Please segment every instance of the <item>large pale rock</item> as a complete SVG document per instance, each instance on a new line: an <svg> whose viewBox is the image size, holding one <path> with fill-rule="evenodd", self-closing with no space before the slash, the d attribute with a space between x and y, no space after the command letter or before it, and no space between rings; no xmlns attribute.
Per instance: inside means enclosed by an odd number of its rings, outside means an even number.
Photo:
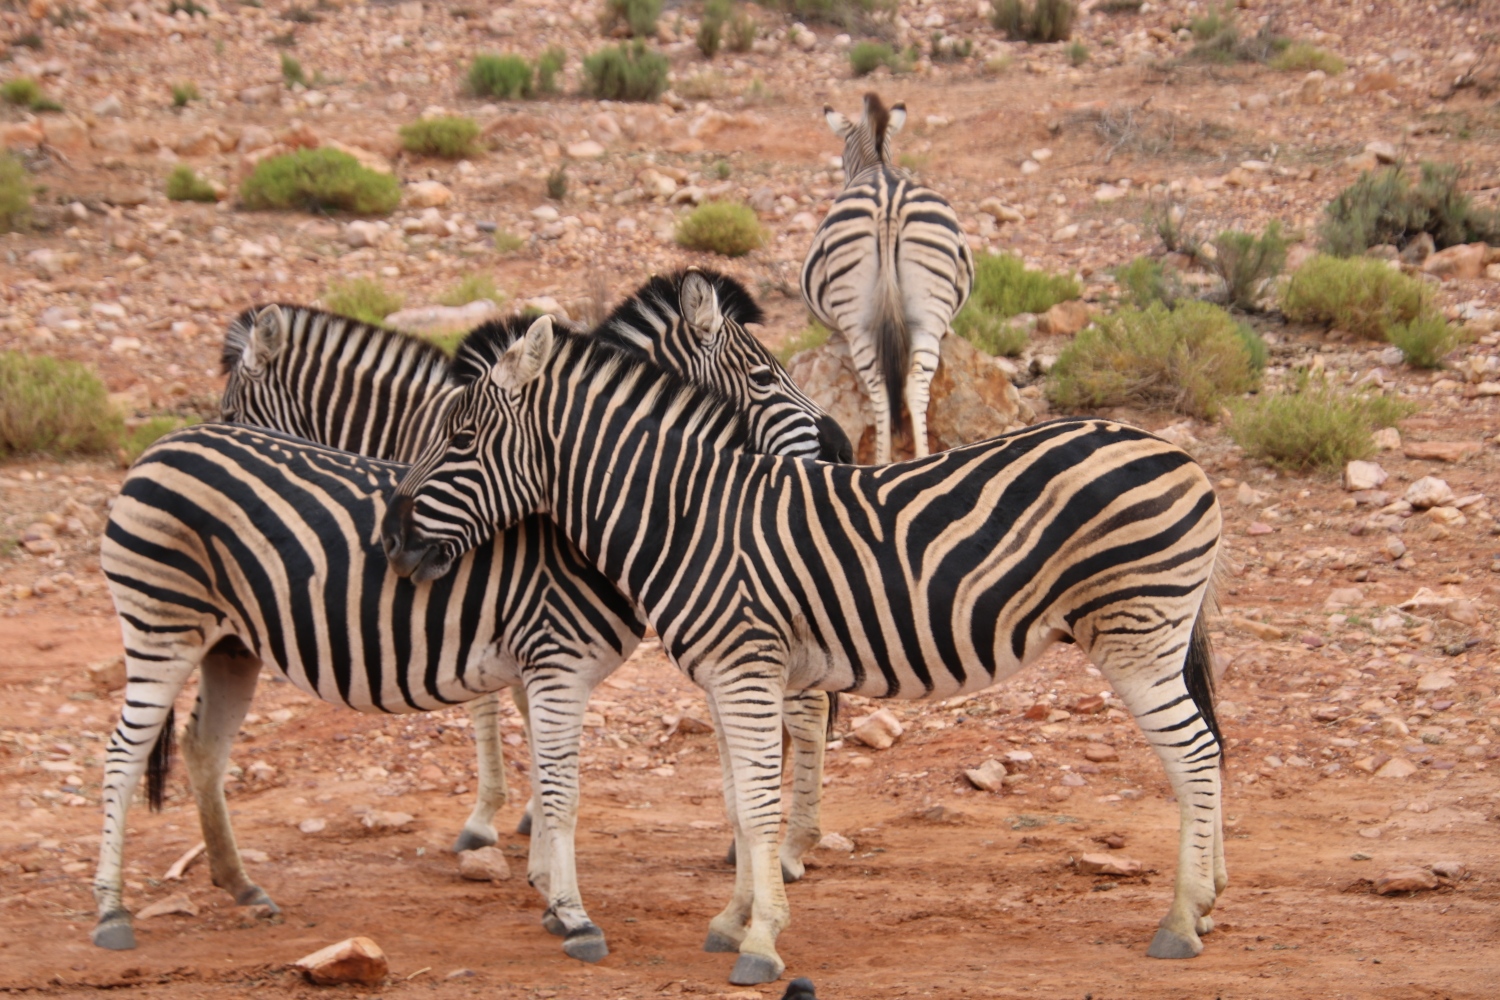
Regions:
<svg viewBox="0 0 1500 1000"><path fill-rule="evenodd" d="M1001 790L1007 772L1004 766L999 760L989 759L977 768L966 769L964 773L967 778L975 787L985 791L996 792Z"/></svg>
<svg viewBox="0 0 1500 1000"><path fill-rule="evenodd" d="M1483 441L1428 441L1426 442L1406 442L1403 447L1403 452L1407 458L1455 463L1463 461L1483 451Z"/></svg>
<svg viewBox="0 0 1500 1000"><path fill-rule="evenodd" d="M1375 880L1374 889L1377 894L1386 895L1403 892L1411 892L1435 889L1438 884L1438 879L1434 874L1426 869L1414 867L1407 867L1385 871Z"/></svg>
<svg viewBox="0 0 1500 1000"><path fill-rule="evenodd" d="M92 687L99 693L107 693L124 688L127 681L127 677L123 654L106 660L86 665L85 671Z"/></svg>
<svg viewBox="0 0 1500 1000"><path fill-rule="evenodd" d="M161 916L174 915L196 916L200 913L198 908L186 894L176 894L153 903L141 909L136 915L137 919L146 920Z"/></svg>
<svg viewBox="0 0 1500 1000"><path fill-rule="evenodd" d="M200 157L219 153L223 145L230 145L219 130L210 126L205 126L186 133L172 144L172 148L178 155L190 157Z"/></svg>
<svg viewBox="0 0 1500 1000"><path fill-rule="evenodd" d="M405 193L407 205L417 208L432 208L446 206L452 199L453 195L450 189L438 181L426 180L408 186Z"/></svg>
<svg viewBox="0 0 1500 1000"><path fill-rule="evenodd" d="M464 879L478 881L504 881L510 879L510 871L508 863L502 851L493 845L472 850L464 851L459 854L459 873Z"/></svg>
<svg viewBox="0 0 1500 1000"><path fill-rule="evenodd" d="M1091 314L1089 308L1081 301L1073 300L1059 303L1050 308L1038 318L1037 331L1041 334L1070 336L1080 331L1088 324Z"/></svg>
<svg viewBox="0 0 1500 1000"><path fill-rule="evenodd" d="M1079 856L1078 869L1085 874L1096 874L1120 876L1135 876L1141 873L1144 867L1141 861L1121 855L1098 853L1090 853Z"/></svg>
<svg viewBox="0 0 1500 1000"><path fill-rule="evenodd" d="M1455 494L1449 485L1440 478L1428 476L1418 480L1409 487L1404 497L1415 509L1424 509L1448 504L1455 499Z"/></svg>
<svg viewBox="0 0 1500 1000"><path fill-rule="evenodd" d="M1422 263L1422 270L1442 278L1463 279L1477 279L1484 275L1485 259L1487 247L1483 242L1470 244L1452 246L1434 253Z"/></svg>
<svg viewBox="0 0 1500 1000"><path fill-rule="evenodd" d="M385 317L385 325L406 332L425 335L471 329L495 317L499 310L495 303L488 299L480 299L460 307L440 306L430 306L405 309Z"/></svg>
<svg viewBox="0 0 1500 1000"><path fill-rule="evenodd" d="M858 721L852 734L863 743L874 749L888 749L903 734L904 728L894 714L887 709L881 709L866 718Z"/></svg>
<svg viewBox="0 0 1500 1000"><path fill-rule="evenodd" d="M319 985L334 985L346 983L356 983L373 986L382 983L389 970L388 960L379 946L371 939L361 936L348 939L305 956L294 963L294 967L302 970L309 980Z"/></svg>
<svg viewBox="0 0 1500 1000"><path fill-rule="evenodd" d="M569 144L566 148L567 156L572 159L599 159L605 155L605 147L595 140L584 140L579 142Z"/></svg>
<svg viewBox="0 0 1500 1000"><path fill-rule="evenodd" d="M1382 467L1376 463L1365 461L1349 461L1344 472L1344 486L1347 491L1356 492L1378 488L1388 479L1388 475Z"/></svg>

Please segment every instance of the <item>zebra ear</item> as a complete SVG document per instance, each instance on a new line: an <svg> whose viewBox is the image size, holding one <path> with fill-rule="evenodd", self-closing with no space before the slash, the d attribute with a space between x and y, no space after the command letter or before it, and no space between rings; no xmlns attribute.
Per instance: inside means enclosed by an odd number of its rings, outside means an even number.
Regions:
<svg viewBox="0 0 1500 1000"><path fill-rule="evenodd" d="M256 315L251 334L248 361L251 367L263 367L276 357L286 346L289 323L289 319L279 305L273 304L261 309Z"/></svg>
<svg viewBox="0 0 1500 1000"><path fill-rule="evenodd" d="M498 388L510 390L518 389L539 375L546 360L550 356L554 339L553 318L549 315L542 315L533 322L524 336L507 349L500 362L491 369L490 378Z"/></svg>
<svg viewBox="0 0 1500 1000"><path fill-rule="evenodd" d="M679 306L680 312L688 326L701 340L708 341L718 334L723 325L723 316L716 289L700 272L692 271L685 276L679 289Z"/></svg>
<svg viewBox="0 0 1500 1000"><path fill-rule="evenodd" d="M825 120L834 134L841 139L845 139L854 126L846 116L830 107L825 105L824 112Z"/></svg>
<svg viewBox="0 0 1500 1000"><path fill-rule="evenodd" d="M886 130L887 136L893 136L901 130L907 118L907 112L904 103L898 103L889 108L889 121Z"/></svg>

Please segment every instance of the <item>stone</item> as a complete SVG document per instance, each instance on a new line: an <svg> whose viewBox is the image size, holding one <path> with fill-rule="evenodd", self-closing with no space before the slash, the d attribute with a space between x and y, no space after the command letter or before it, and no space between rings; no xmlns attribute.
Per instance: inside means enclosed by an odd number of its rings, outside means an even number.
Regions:
<svg viewBox="0 0 1500 1000"><path fill-rule="evenodd" d="M1483 441L1467 441L1447 442L1430 441L1426 442L1406 442L1402 451L1408 459L1440 461L1451 463L1459 463L1483 451Z"/></svg>
<svg viewBox="0 0 1500 1000"><path fill-rule="evenodd" d="M1375 156L1378 162L1382 164L1393 164L1399 161L1399 153L1395 145L1389 142L1381 140L1377 140L1366 143L1364 151Z"/></svg>
<svg viewBox="0 0 1500 1000"><path fill-rule="evenodd" d="M847 837L837 832L824 833L817 845L816 849L842 853L852 853L855 849L855 843Z"/></svg>
<svg viewBox="0 0 1500 1000"><path fill-rule="evenodd" d="M383 229L377 222L366 220L353 220L345 226L344 236L345 242L353 248L372 247L381 246L391 231L388 227Z"/></svg>
<svg viewBox="0 0 1500 1000"><path fill-rule="evenodd" d="M1417 770L1416 766L1403 758L1392 758L1378 768L1374 773L1376 778L1399 779L1408 777Z"/></svg>
<svg viewBox="0 0 1500 1000"><path fill-rule="evenodd" d="M1379 165L1378 159L1373 153L1361 152L1345 158L1342 162L1345 169L1352 173L1363 173L1376 170Z"/></svg>
<svg viewBox="0 0 1500 1000"><path fill-rule="evenodd" d="M1373 442L1377 449L1384 451L1400 449L1402 444L1399 429L1392 427L1387 427L1375 431L1372 435Z"/></svg>
<svg viewBox="0 0 1500 1000"><path fill-rule="evenodd" d="M186 894L176 894L151 904L138 911L135 915L137 919L144 920L167 915L183 915L196 917L199 913L199 909Z"/></svg>
<svg viewBox="0 0 1500 1000"><path fill-rule="evenodd" d="M1144 868L1142 862L1125 856L1116 854L1087 853L1080 856L1078 860L1078 868L1081 873L1094 875L1135 876L1141 874Z"/></svg>
<svg viewBox="0 0 1500 1000"><path fill-rule="evenodd" d="M1075 223L1057 228L1051 235L1052 242L1062 242L1069 241L1077 237L1081 227Z"/></svg>
<svg viewBox="0 0 1500 1000"><path fill-rule="evenodd" d="M426 180L407 186L405 193L405 200L408 205L415 208L432 208L446 206L453 198L452 190L438 181Z"/></svg>
<svg viewBox="0 0 1500 1000"><path fill-rule="evenodd" d="M1396 257L1402 263L1417 267L1422 266L1427 259L1432 256L1436 249L1434 240L1431 234L1422 231L1408 241L1405 247L1400 250Z"/></svg>
<svg viewBox="0 0 1500 1000"><path fill-rule="evenodd" d="M494 846L488 846L459 853L459 873L463 879L475 881L504 881L509 879L511 874L508 863L501 849Z"/></svg>
<svg viewBox="0 0 1500 1000"><path fill-rule="evenodd" d="M1374 893L1381 895L1389 895L1397 893L1421 891L1435 889L1438 885L1438 879L1431 871L1413 866L1393 869L1384 872L1374 880Z"/></svg>
<svg viewBox="0 0 1500 1000"><path fill-rule="evenodd" d="M1464 599L1459 599L1452 602L1445 611L1446 618L1464 625L1473 626L1478 624L1480 619L1478 609L1472 601Z"/></svg>
<svg viewBox="0 0 1500 1000"><path fill-rule="evenodd" d="M584 140L579 142L571 143L566 148L566 155L572 159L598 159L603 157L606 151L604 146L595 140Z"/></svg>
<svg viewBox="0 0 1500 1000"><path fill-rule="evenodd" d="M1364 603L1364 595L1360 588L1356 587L1334 589L1325 601L1324 608L1329 609L1335 609L1347 607L1356 607Z"/></svg>
<svg viewBox="0 0 1500 1000"><path fill-rule="evenodd" d="M1233 616L1228 620L1231 626L1248 633L1264 641L1275 641L1285 638L1285 632L1277 627L1239 616Z"/></svg>
<svg viewBox="0 0 1500 1000"><path fill-rule="evenodd" d="M321 818L314 817L310 817L299 822L297 827L300 832L306 835L312 835L320 833L327 828L327 821Z"/></svg>
<svg viewBox="0 0 1500 1000"><path fill-rule="evenodd" d="M1354 492L1375 489L1387 481L1388 475L1384 469L1376 463L1365 461L1350 461L1344 470L1343 485L1347 491Z"/></svg>
<svg viewBox="0 0 1500 1000"><path fill-rule="evenodd" d="M0 147L12 150L34 149L44 141L46 137L40 126L34 122L9 122L0 124Z"/></svg>
<svg viewBox="0 0 1500 1000"><path fill-rule="evenodd" d="M125 688L127 680L126 670L123 654L110 659L86 665L85 671L91 685L96 692L107 693Z"/></svg>
<svg viewBox="0 0 1500 1000"><path fill-rule="evenodd" d="M1074 335L1088 325L1091 318L1091 313L1087 305L1077 299L1056 304L1038 317L1037 331L1043 334L1069 336Z"/></svg>
<svg viewBox="0 0 1500 1000"><path fill-rule="evenodd" d="M1398 85L1397 78L1391 72L1378 70L1364 73L1355 83L1355 94L1365 94L1395 90Z"/></svg>
<svg viewBox="0 0 1500 1000"><path fill-rule="evenodd" d="M307 955L293 963L293 967L302 971L311 982L321 985L333 985L352 983L373 986L383 983L389 969L388 960L379 946L368 937L359 936L347 939Z"/></svg>
<svg viewBox="0 0 1500 1000"><path fill-rule="evenodd" d="M1050 801L1059 803L1068 800L1072 794L1072 789L1065 785L1051 786L1045 792L1046 798Z"/></svg>
<svg viewBox="0 0 1500 1000"><path fill-rule="evenodd" d="M82 121L69 115L43 117L41 121L46 143L70 157L82 156L90 150L91 146L88 126Z"/></svg>
<svg viewBox="0 0 1500 1000"><path fill-rule="evenodd" d="M1428 866L1432 873L1438 877L1455 881L1463 878L1466 873L1466 866L1460 862L1450 860L1435 862Z"/></svg>
<svg viewBox="0 0 1500 1000"><path fill-rule="evenodd" d="M1416 687L1418 693L1433 693L1451 688L1456 685L1456 681L1452 673L1447 671L1436 671L1425 674L1419 678Z"/></svg>
<svg viewBox="0 0 1500 1000"><path fill-rule="evenodd" d="M967 778L976 788L991 792L1002 791L1004 779L1007 773L1006 769L1000 761L990 758L977 768L967 769L964 773Z"/></svg>
<svg viewBox="0 0 1500 1000"><path fill-rule="evenodd" d="M979 211L990 215L998 223L1006 223L1019 224L1025 222L1025 216L1020 210L1007 205L997 198L991 197L982 201L979 206Z"/></svg>
<svg viewBox="0 0 1500 1000"><path fill-rule="evenodd" d="M532 209L530 213L532 217L544 222L557 221L560 217L559 211L553 206L544 204Z"/></svg>
<svg viewBox="0 0 1500 1000"><path fill-rule="evenodd" d="M1113 762L1119 760L1119 755L1115 748L1104 744L1091 744L1084 749L1084 756L1086 760L1096 763Z"/></svg>
<svg viewBox="0 0 1500 1000"><path fill-rule="evenodd" d="M200 157L216 154L221 151L221 134L217 129L210 126L204 126L186 133L172 144L172 150L181 156Z"/></svg>
<svg viewBox="0 0 1500 1000"><path fill-rule="evenodd" d="M857 721L852 735L866 745L874 749L889 749L905 731L900 722L889 709L880 709L864 719Z"/></svg>
<svg viewBox="0 0 1500 1000"><path fill-rule="evenodd" d="M1271 100L1270 96L1264 93L1256 93L1249 96L1246 100L1244 104L1245 109L1249 111L1259 111L1266 110L1271 105Z"/></svg>
<svg viewBox="0 0 1500 1000"><path fill-rule="evenodd" d="M1305 105L1314 105L1321 104L1324 99L1324 85L1328 76L1322 71L1315 70L1308 73L1304 78L1298 90L1298 101Z"/></svg>
<svg viewBox="0 0 1500 1000"><path fill-rule="evenodd" d="M123 113L123 105L119 97L114 94L110 94L91 105L91 112L97 117L121 117Z"/></svg>
<svg viewBox="0 0 1500 1000"><path fill-rule="evenodd" d="M1248 483L1241 482L1236 489L1236 501L1242 505L1252 507L1262 505L1266 499L1265 494L1252 488Z"/></svg>
<svg viewBox="0 0 1500 1000"><path fill-rule="evenodd" d="M470 330L496 316L500 311L496 303L488 299L480 299L461 306L430 306L404 309L385 317L384 325L410 333L428 334Z"/></svg>
<svg viewBox="0 0 1500 1000"><path fill-rule="evenodd" d="M1427 476L1413 482L1403 497L1415 509L1421 510L1450 503L1455 497L1453 490L1444 480L1435 477ZM1408 451L1408 457L1412 457Z"/></svg>
<svg viewBox="0 0 1500 1000"><path fill-rule="evenodd" d="M398 831L408 827L416 818L410 814L398 811L370 810L361 817L361 823L366 829L377 832L385 832Z"/></svg>
<svg viewBox="0 0 1500 1000"><path fill-rule="evenodd" d="M1425 260L1421 266L1424 272L1446 279L1477 279L1483 276L1487 246L1482 243L1452 246L1434 253Z"/></svg>

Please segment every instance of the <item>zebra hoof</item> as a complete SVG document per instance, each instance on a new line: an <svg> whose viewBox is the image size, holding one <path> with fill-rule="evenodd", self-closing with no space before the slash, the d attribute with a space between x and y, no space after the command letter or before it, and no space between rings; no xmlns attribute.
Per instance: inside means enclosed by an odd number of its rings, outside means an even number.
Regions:
<svg viewBox="0 0 1500 1000"><path fill-rule="evenodd" d="M266 908L259 914L269 918L280 914L280 909L260 887L252 885L236 896L236 904L241 906Z"/></svg>
<svg viewBox="0 0 1500 1000"><path fill-rule="evenodd" d="M739 942L733 940L726 936L715 931L710 931L702 949L709 953L731 953L739 951Z"/></svg>
<svg viewBox="0 0 1500 1000"><path fill-rule="evenodd" d="M729 977L729 982L734 985L750 986L776 981L785 969L785 964L779 958L750 954L741 954Z"/></svg>
<svg viewBox="0 0 1500 1000"><path fill-rule="evenodd" d="M795 883L801 879L805 873L805 866L800 862L790 863L785 860L781 860L781 873L783 882L787 884Z"/></svg>
<svg viewBox="0 0 1500 1000"><path fill-rule="evenodd" d="M526 811L518 822L515 831L518 835L525 836L530 836L532 832L532 816L530 811Z"/></svg>
<svg viewBox="0 0 1500 1000"><path fill-rule="evenodd" d="M1188 938L1163 927L1158 929L1147 952L1149 957L1160 959L1186 959L1196 957L1203 949L1200 941Z"/></svg>
<svg viewBox="0 0 1500 1000"><path fill-rule="evenodd" d="M609 950L602 930L595 925L589 924L570 932L564 941L563 950L570 957L587 963L596 963L608 956Z"/></svg>
<svg viewBox="0 0 1500 1000"><path fill-rule="evenodd" d="M734 866L737 864L737 853L736 842L731 841L724 860L727 865Z"/></svg>
<svg viewBox="0 0 1500 1000"><path fill-rule="evenodd" d="M1195 929L1200 936L1209 934L1214 930L1215 926L1213 918L1208 916L1198 918Z"/></svg>
<svg viewBox="0 0 1500 1000"><path fill-rule="evenodd" d="M109 950L122 951L136 949L136 942L129 914L122 911L102 919L92 933L92 942L95 946Z"/></svg>
<svg viewBox="0 0 1500 1000"><path fill-rule="evenodd" d="M482 832L477 832L466 827L458 835L452 849L453 853L458 854L468 851L495 845L498 841L498 836L493 829Z"/></svg>
<svg viewBox="0 0 1500 1000"><path fill-rule="evenodd" d="M560 937L565 937L568 933L565 925L557 916L554 910L549 907L542 915L542 927L550 934Z"/></svg>

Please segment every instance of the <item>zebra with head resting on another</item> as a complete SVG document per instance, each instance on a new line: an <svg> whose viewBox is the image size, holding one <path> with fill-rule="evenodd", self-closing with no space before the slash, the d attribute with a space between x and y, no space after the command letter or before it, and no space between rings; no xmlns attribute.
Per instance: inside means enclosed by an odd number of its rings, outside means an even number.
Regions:
<svg viewBox="0 0 1500 1000"><path fill-rule="evenodd" d="M739 951L731 983L774 981L785 968L774 943L790 917L775 858L780 787L777 706L783 689L804 687L890 698L939 699L980 690L1012 674L1057 640L1072 639L1112 684L1161 760L1180 805L1179 862L1174 900L1148 951L1157 958L1197 955L1217 896L1224 887L1219 733L1213 710L1211 655L1204 623L1223 523L1213 488L1187 453L1143 431L1107 420L1060 419L924 459L871 468L747 454L743 420L716 399L610 348L538 324L518 343L474 344L476 358L432 448L413 465L387 508L383 537L394 569L417 580L434 579L500 528L542 512L640 607L679 667L707 691L724 761L726 803L739 845L732 901L711 923L707 949Z"/></svg>
<svg viewBox="0 0 1500 1000"><path fill-rule="evenodd" d="M886 109L877 94L865 94L863 117L855 124L829 106L823 110L829 126L844 143L845 186L815 234L801 274L802 293L811 311L824 325L843 334L848 341L854 364L870 395L876 428L876 464L891 462L893 427L900 419L903 397L910 412L916 458L929 454L925 421L931 382L940 360L940 342L969 296L974 276L973 256L952 207L940 194L914 182L891 163L891 139L903 126L907 111L902 103Z"/></svg>

